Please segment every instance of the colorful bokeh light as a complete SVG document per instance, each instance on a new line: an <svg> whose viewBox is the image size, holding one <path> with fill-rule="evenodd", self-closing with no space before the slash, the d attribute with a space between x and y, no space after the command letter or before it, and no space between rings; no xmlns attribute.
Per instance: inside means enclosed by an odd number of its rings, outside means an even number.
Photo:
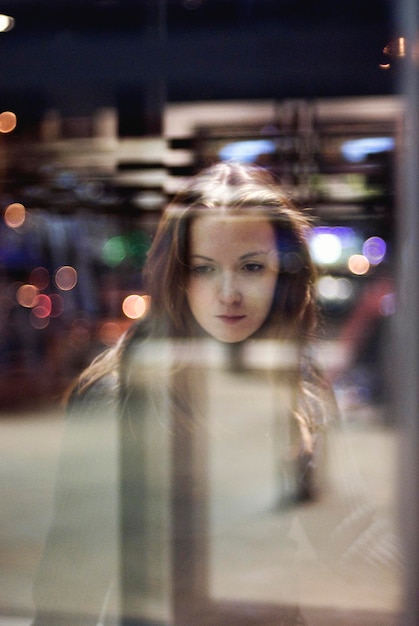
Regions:
<svg viewBox="0 0 419 626"><path fill-rule="evenodd" d="M76 286L77 282L77 271L71 266L61 266L56 272L54 277L55 283L58 288L63 291L68 291L72 289Z"/></svg>
<svg viewBox="0 0 419 626"><path fill-rule="evenodd" d="M374 236L367 239L364 243L362 249L362 253L368 260L371 265L377 265L383 261L385 257L387 249L386 243L382 238L377 236Z"/></svg>
<svg viewBox="0 0 419 626"><path fill-rule="evenodd" d="M0 133L7 133L12 132L15 128L17 124L17 117L13 112L9 111L5 111L0 114Z"/></svg>
<svg viewBox="0 0 419 626"><path fill-rule="evenodd" d="M44 267L35 267L31 272L29 278L30 283L35 286L41 291L47 288L50 282L50 276L48 270Z"/></svg>
<svg viewBox="0 0 419 626"><path fill-rule="evenodd" d="M349 258L348 263L348 268L353 274L358 275L363 275L367 273L370 268L370 264L368 260L364 255L360 254L354 254Z"/></svg>
<svg viewBox="0 0 419 626"><path fill-rule="evenodd" d="M4 221L7 226L11 228L18 228L22 226L25 221L26 217L26 210L24 206L20 203L13 203L8 205L4 211Z"/></svg>
<svg viewBox="0 0 419 626"><path fill-rule="evenodd" d="M34 285L30 284L22 284L18 289L16 293L16 299L18 303L22 306L26 308L32 308L35 306L36 302L39 292L38 288Z"/></svg>
<svg viewBox="0 0 419 626"><path fill-rule="evenodd" d="M125 298L122 304L122 310L125 316L130 319L139 319L143 317L146 313L148 309L149 299L147 296L144 296L135 294L131 294Z"/></svg>

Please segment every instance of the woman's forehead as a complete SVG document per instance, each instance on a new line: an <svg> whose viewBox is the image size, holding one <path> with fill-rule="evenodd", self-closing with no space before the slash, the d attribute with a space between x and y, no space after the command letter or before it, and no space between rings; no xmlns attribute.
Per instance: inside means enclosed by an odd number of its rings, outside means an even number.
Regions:
<svg viewBox="0 0 419 626"><path fill-rule="evenodd" d="M267 213L262 207L257 207L236 209L221 206L223 207L211 208L202 208L196 211L193 211L191 215L192 219L192 223L198 220L206 220L223 224L227 224L231 223L236 224L240 223L244 224L251 223L270 223L276 219L272 215Z"/></svg>
<svg viewBox="0 0 419 626"><path fill-rule="evenodd" d="M198 243L201 245L212 246L216 245L221 246L227 246L231 243L236 243L240 242L244 245L254 242L263 243L266 245L271 246L275 244L275 234L274 229L267 217L260 216L256 217L252 216L236 216L219 214L219 215L204 216L194 219L191 225L191 236L192 244Z"/></svg>

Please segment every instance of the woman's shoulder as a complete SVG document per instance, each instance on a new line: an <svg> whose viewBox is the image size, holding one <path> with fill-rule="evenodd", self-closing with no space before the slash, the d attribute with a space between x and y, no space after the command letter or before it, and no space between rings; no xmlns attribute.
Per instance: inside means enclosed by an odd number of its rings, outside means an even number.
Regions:
<svg viewBox="0 0 419 626"><path fill-rule="evenodd" d="M65 399L66 408L70 411L80 408L95 408L113 404L118 400L121 386L121 372L124 368L124 363L133 346L147 338L150 332L150 325L148 319L140 322L133 323L121 336L115 345L98 354L82 372L69 391Z"/></svg>
<svg viewBox="0 0 419 626"><path fill-rule="evenodd" d="M98 411L117 404L119 395L119 379L116 370L102 375L88 385L84 385L82 381L78 381L69 394L66 404L67 412L72 413L81 411L86 412Z"/></svg>

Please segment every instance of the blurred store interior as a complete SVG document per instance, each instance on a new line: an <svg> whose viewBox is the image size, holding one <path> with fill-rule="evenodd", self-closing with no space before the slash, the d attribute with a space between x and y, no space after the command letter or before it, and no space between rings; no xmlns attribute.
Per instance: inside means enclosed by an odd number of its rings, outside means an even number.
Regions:
<svg viewBox="0 0 419 626"><path fill-rule="evenodd" d="M0 624L26 624L31 614L30 581L41 551L51 509L53 476L62 428L61 396L71 381L98 352L116 341L132 321L144 315L148 304L140 273L160 212L184 179L208 163L230 159L263 165L274 172L300 206L309 207L316 220L309 246L319 270L317 291L324 322L317 355L332 381L369 489L377 495L381 506L394 514L397 492L398 422L391 407L392 369L391 332L395 303L396 243L404 104L399 92L399 70L403 60L394 4L388 0L177 0L1 0L0 11L14 20L0 35L0 192L2 216L0 223L0 437L2 449L2 554L0 596ZM382 616L364 624L396 624L401 607L401 580L396 580L372 606L358 604ZM307 580L307 603L322 604Z"/></svg>
<svg viewBox="0 0 419 626"><path fill-rule="evenodd" d="M1 400L4 407L56 398L94 352L112 342L138 312L121 309L125 297L142 294L140 271L158 214L183 177L218 159L244 160L266 165L290 188L290 194L319 218L315 249L326 249L321 242L330 241L329 258L316 258L324 276L319 286L319 297L336 333L350 334L358 315L366 326L381 326L392 307L390 281L393 247L398 139L403 109L397 93L397 57L384 52L396 36L391 3L383 1L320 2L252 0L88 1L62 0L58 9L55 2L23 0L19 3L5 0L0 9L15 19L13 28L1 34L2 72L0 78L2 201L1 245L2 315ZM377 284L376 305L364 303L370 283ZM353 358L370 358L356 345L350 347ZM349 257L363 254L363 245L367 250L366 262L357 256L348 270ZM368 307L371 320L359 313L360 307ZM24 379L26 393L19 393Z"/></svg>

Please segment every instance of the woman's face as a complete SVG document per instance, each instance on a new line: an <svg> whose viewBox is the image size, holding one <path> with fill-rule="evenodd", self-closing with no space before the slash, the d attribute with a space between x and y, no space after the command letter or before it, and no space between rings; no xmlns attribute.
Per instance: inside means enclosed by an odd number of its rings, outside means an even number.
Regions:
<svg viewBox="0 0 419 626"><path fill-rule="evenodd" d="M198 324L209 334L220 341L230 343L240 342L252 336L264 323L270 311L274 295L279 269L279 257L276 245L274 230L268 219L263 217L231 215L197 217L192 223L190 234L190 256L189 260L190 272L188 283L187 298L192 313Z"/></svg>

